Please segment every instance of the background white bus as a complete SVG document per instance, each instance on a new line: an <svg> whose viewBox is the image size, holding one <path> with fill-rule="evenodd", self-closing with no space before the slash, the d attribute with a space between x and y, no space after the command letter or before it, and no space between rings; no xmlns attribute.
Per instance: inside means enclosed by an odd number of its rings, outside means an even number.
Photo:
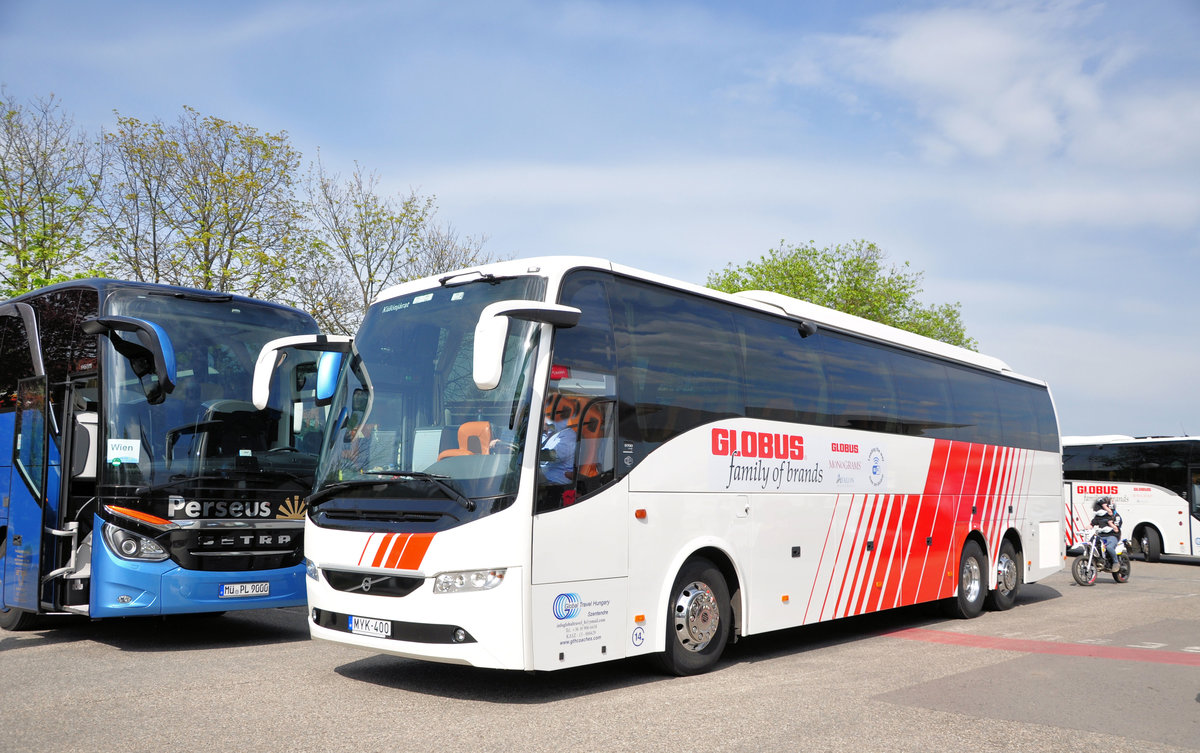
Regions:
<svg viewBox="0 0 1200 753"><path fill-rule="evenodd" d="M1131 540L1136 551L1141 551L1149 562L1158 561L1162 554L1200 555L1200 438L1180 437L1135 437L1119 435L1063 437L1066 514L1065 536L1068 548L1076 543L1080 531L1091 519L1093 502L1103 496L1112 497L1125 523L1122 538Z"/></svg>
<svg viewBox="0 0 1200 753"><path fill-rule="evenodd" d="M1021 585L1057 572L1063 561L1060 436L1047 385L1015 374L999 360L772 293L731 296L594 259L546 258L502 263L392 287L371 307L339 372L305 533L311 635L402 656L496 668L547 670L655 653L671 673L708 671L732 638L937 599L964 618L1013 605ZM540 469L539 438L555 419L575 429L568 482L556 483ZM327 357L317 377L321 397L332 373Z"/></svg>

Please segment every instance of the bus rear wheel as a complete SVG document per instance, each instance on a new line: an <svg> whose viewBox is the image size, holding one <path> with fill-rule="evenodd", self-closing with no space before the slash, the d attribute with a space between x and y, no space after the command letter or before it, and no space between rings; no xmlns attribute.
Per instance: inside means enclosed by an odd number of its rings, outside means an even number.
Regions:
<svg viewBox="0 0 1200 753"><path fill-rule="evenodd" d="M1011 542L1006 540L1001 546L999 557L997 563L997 584L996 589L990 592L988 598L989 605L993 610L1000 611L1008 610L1014 605L1022 584L1022 572L1015 548Z"/></svg>
<svg viewBox="0 0 1200 753"><path fill-rule="evenodd" d="M1146 562L1159 562L1161 559L1162 547L1162 541L1160 536L1156 530L1149 526L1142 528L1139 541Z"/></svg>
<svg viewBox="0 0 1200 753"><path fill-rule="evenodd" d="M717 664L729 637L732 618L728 587L719 569L707 559L693 558L685 562L672 586L666 616L666 650L658 657L665 671L678 676L694 675L709 671Z"/></svg>
<svg viewBox="0 0 1200 753"><path fill-rule="evenodd" d="M977 617L982 611L987 593L987 561L978 543L969 539L963 546L958 573L958 594L946 602L949 614L953 617L967 619Z"/></svg>

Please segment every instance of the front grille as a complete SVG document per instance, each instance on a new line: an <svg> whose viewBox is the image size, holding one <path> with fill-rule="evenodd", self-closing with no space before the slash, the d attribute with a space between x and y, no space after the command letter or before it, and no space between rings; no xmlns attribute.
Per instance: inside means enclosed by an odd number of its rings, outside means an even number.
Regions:
<svg viewBox="0 0 1200 753"><path fill-rule="evenodd" d="M293 567L302 561L303 529L295 526L281 527L267 527L260 523L231 526L210 525L199 527L190 526L170 533L170 551L173 558L186 569L205 571L255 571Z"/></svg>
<svg viewBox="0 0 1200 753"><path fill-rule="evenodd" d="M352 593L361 593L380 596L399 597L406 596L416 590L424 583L425 579L418 577L388 576L359 572L322 569L321 571L328 583L337 590Z"/></svg>

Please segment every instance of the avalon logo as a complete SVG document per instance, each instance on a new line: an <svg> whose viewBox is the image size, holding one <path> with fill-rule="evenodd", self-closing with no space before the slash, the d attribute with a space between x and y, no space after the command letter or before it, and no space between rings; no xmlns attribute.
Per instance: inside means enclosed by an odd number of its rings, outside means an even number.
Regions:
<svg viewBox="0 0 1200 753"><path fill-rule="evenodd" d="M580 611L580 595L573 593L564 593L557 596L553 603L553 612L556 619L561 620L570 619L576 617Z"/></svg>

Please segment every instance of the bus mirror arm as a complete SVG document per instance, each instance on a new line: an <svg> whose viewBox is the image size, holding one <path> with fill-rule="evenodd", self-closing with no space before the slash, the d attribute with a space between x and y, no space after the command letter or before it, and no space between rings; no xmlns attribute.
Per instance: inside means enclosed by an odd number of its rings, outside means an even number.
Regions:
<svg viewBox="0 0 1200 753"><path fill-rule="evenodd" d="M506 343L509 320L514 319L552 325L559 328L568 328L576 326L582 313L580 309L564 305L525 300L507 300L489 304L482 310L475 330L473 358L473 378L478 389L486 391L497 388L502 375L504 350Z"/></svg>
<svg viewBox="0 0 1200 753"><path fill-rule="evenodd" d="M798 331L801 337L802 338L806 338L817 333L818 328L815 323L808 321L800 321L798 324Z"/></svg>
<svg viewBox="0 0 1200 753"><path fill-rule="evenodd" d="M258 411L265 409L269 401L271 383L274 371L279 366L278 352L285 349L291 349L342 354L350 352L353 346L353 337L317 334L289 336L272 340L262 346L254 368L252 386L252 401ZM327 380L318 366L318 393L322 392L324 388L322 383Z"/></svg>
<svg viewBox="0 0 1200 753"><path fill-rule="evenodd" d="M118 316L88 318L79 324L85 333L93 335L107 335L117 352L127 359L138 378L153 373L158 383L147 390L147 398L152 405L160 403L174 390L176 378L176 361L172 343L168 335L159 325L149 321L132 317ZM129 332L136 335L141 344L135 343L118 336L116 332Z"/></svg>

